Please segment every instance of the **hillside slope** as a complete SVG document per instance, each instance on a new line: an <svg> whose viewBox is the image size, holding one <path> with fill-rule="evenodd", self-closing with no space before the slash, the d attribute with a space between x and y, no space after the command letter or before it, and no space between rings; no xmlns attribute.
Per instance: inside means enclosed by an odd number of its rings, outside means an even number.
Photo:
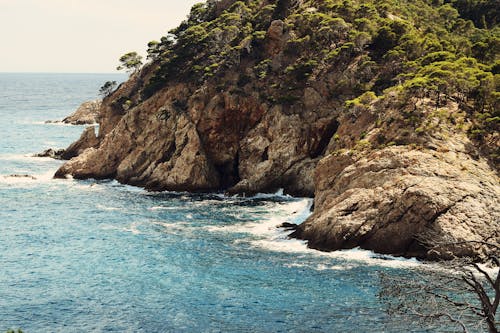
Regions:
<svg viewBox="0 0 500 333"><path fill-rule="evenodd" d="M482 256L487 249L478 243L463 243L428 249L443 240L500 242L500 216L498 172L499 141L500 31L496 22L498 8L487 1L322 1L307 0L251 1L220 0L194 6L187 20L159 41L150 43L150 62L102 102L99 142L61 167L56 176L72 175L76 178L115 178L122 182L145 187L152 190L225 191L232 193L269 192L281 188L294 195L316 196L314 213L294 235L308 240L311 247L327 250L360 246L380 252L440 259L456 255Z"/></svg>

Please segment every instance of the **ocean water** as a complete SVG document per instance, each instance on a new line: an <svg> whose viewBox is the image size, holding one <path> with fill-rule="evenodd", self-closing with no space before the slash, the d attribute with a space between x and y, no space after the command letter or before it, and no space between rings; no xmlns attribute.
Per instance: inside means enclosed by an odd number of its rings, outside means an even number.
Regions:
<svg viewBox="0 0 500 333"><path fill-rule="evenodd" d="M44 158L33 158L31 154L50 148L63 148L79 137L83 127L49 124L43 121L61 119L75 110L80 103L97 97L98 88L107 80L124 80L121 75L61 74L0 74L0 118L2 122L0 141L0 332L13 328L21 328L26 332L428 332L405 322L392 320L386 313L384 304L379 300L380 274L407 274L421 265L418 261L376 256L367 251L355 250L327 253L309 250L304 242L287 239L286 233L275 228L282 222L302 222L310 213L311 199L287 197L279 193L248 198L226 197L220 194L192 195L185 193L151 193L112 181L53 180L52 176L62 162ZM431 332L453 332L455 328L444 326ZM27 174L34 178L12 178L11 174Z"/></svg>

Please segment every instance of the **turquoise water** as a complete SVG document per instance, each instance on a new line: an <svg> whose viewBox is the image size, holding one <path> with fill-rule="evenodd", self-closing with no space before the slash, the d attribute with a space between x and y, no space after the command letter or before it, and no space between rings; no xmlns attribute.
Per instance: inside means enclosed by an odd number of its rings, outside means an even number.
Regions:
<svg viewBox="0 0 500 333"><path fill-rule="evenodd" d="M191 195L183 193L151 193L112 181L79 181L50 179L61 162L29 155L50 148L63 148L80 136L83 127L45 124L45 120L61 119L73 111L82 101L95 99L99 87L107 80L121 80L124 76L69 74L0 74L0 115L3 125L0 144L0 331L21 327L27 332L397 332L418 331L408 323L390 320L377 296L381 271L390 274L407 273L419 265L416 261L376 257L369 252L356 250L327 254L307 249L303 242L289 239L274 227L283 222L300 222L308 216L311 200L280 195L263 195L252 198L225 197L221 195ZM37 179L5 177L12 174L28 174Z"/></svg>

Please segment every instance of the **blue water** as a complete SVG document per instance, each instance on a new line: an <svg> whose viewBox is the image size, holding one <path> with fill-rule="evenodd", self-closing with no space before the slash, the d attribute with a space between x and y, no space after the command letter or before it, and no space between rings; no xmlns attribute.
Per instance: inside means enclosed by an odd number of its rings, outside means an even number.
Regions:
<svg viewBox="0 0 500 333"><path fill-rule="evenodd" d="M219 195L192 195L180 193L151 193L112 181L51 180L51 176L62 162L29 156L48 148L63 148L79 137L83 127L45 124L45 120L61 119L72 112L83 101L95 99L100 86L107 80L122 80L123 76L114 75L52 74L0 74L0 117L2 124L0 147L0 331L20 327L26 332L406 332L418 330L408 322L393 321L385 313L384 305L378 299L380 272L391 274L407 273L419 265L416 261L376 259L371 253L356 250L327 254L307 249L303 242L289 239L274 227L283 222L300 222L309 215L310 199L287 197L279 194L246 198L230 198ZM37 179L5 177L12 174L29 174ZM442 332L454 330L443 326Z"/></svg>

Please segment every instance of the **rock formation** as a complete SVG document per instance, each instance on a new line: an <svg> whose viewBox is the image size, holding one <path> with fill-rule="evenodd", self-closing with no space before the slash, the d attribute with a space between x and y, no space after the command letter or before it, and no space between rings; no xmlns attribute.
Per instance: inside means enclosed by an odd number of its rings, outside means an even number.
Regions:
<svg viewBox="0 0 500 333"><path fill-rule="evenodd" d="M83 132L78 140L65 149L55 149L49 148L40 153L34 154L33 157L47 157L60 160L68 160L83 153L88 148L96 147L99 143L95 133L95 126L88 126Z"/></svg>
<svg viewBox="0 0 500 333"><path fill-rule="evenodd" d="M75 125L81 125L96 124L98 121L99 112L101 104L101 101L97 100L98 101L92 101L84 102L74 113L67 117L62 120L63 123Z"/></svg>
<svg viewBox="0 0 500 333"><path fill-rule="evenodd" d="M188 21L172 32L178 36L176 44L163 40L164 53L137 73L104 100L100 108L98 137L89 129L69 151L75 156L58 170L56 177L71 175L77 178L115 178L121 182L145 187L152 190L217 191L249 194L283 189L290 194L315 197L314 211L310 218L294 232L294 236L309 240L310 247L327 251L358 246L379 252L433 259L446 259L452 256L483 257L489 248L482 243L500 243L499 183L496 152L500 146L494 120L485 121L484 110L494 110L493 98L481 100L483 109L474 111L473 93L467 98L435 85L435 75L424 76L429 65L440 66L443 55L425 53L413 56L422 68L418 73L395 55L411 36L395 40L403 32L420 33L382 13L373 21L387 26L380 26L377 34L370 36L354 17L363 11L336 12L339 17L324 18L335 10L317 1L304 2L284 1L273 7L264 1L212 1L194 8ZM455 72L478 63L457 58ZM435 247L441 239L454 239L456 243ZM430 4L421 4L431 11L438 11ZM423 237L429 234L435 235L433 240ZM401 83L405 76L414 78ZM245 32L253 26L255 31Z"/></svg>
<svg viewBox="0 0 500 333"><path fill-rule="evenodd" d="M26 174L13 174L6 176L2 176L7 179L9 178L26 179L32 180L36 180L38 179L34 176Z"/></svg>
<svg viewBox="0 0 500 333"><path fill-rule="evenodd" d="M451 259L453 255L472 256L485 249L473 242L488 239L498 243L500 239L499 219L500 215L500 194L497 177L483 160L474 160L458 147L448 151L419 150L406 147L388 147L371 153L356 161L348 154L330 155L321 160L317 167L315 176L316 186L315 213L301 226L294 236L308 240L311 247L319 249L330 250L359 246L381 253L428 258L434 257ZM452 239L472 242L455 245L450 244L431 251L422 244L415 236L436 230ZM439 237L432 242L439 242Z"/></svg>
<svg viewBox="0 0 500 333"><path fill-rule="evenodd" d="M55 159L63 159L62 156L65 152L65 149L55 149L49 148L40 153L35 154L32 156L37 157L47 157Z"/></svg>

